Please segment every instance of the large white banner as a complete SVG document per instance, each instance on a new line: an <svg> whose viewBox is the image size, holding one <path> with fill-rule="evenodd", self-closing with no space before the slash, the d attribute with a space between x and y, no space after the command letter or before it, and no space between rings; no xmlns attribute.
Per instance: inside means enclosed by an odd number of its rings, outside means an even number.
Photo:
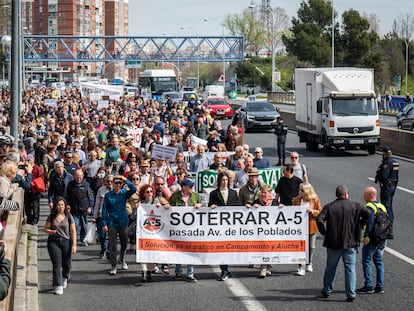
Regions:
<svg viewBox="0 0 414 311"><path fill-rule="evenodd" d="M308 262L308 214L305 206L286 206L280 209L276 206L252 208L249 209L243 206L232 206L218 207L214 209L204 207L199 209L191 207L172 207L166 209L152 205L144 205L137 209L137 262L157 262L205 265L228 264L295 264Z"/></svg>
<svg viewBox="0 0 414 311"><path fill-rule="evenodd" d="M85 82L81 82L80 84L81 96L84 97L90 97L92 93L95 99L96 97L97 99L98 93L101 97L104 96L110 96L111 99L119 100L123 95L123 86L121 85L106 85L89 83Z"/></svg>

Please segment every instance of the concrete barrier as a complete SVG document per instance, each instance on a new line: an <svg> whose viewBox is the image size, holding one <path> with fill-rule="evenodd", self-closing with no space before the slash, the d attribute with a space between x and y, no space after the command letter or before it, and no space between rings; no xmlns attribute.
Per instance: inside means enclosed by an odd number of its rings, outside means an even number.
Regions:
<svg viewBox="0 0 414 311"><path fill-rule="evenodd" d="M7 220L7 224L4 230L2 238L7 244L8 248L8 257L11 261L10 276L11 280L10 281L9 291L7 296L0 304L0 311L7 310L14 310L15 298L15 290L17 282L21 283L21 281L17 275L16 270L17 261L19 253L19 243L21 236L21 228L22 216L24 205L24 190L20 188L15 192L13 193L12 200L16 201L20 203L22 208L16 211L10 211ZM26 256L25 252L19 255L25 260Z"/></svg>
<svg viewBox="0 0 414 311"><path fill-rule="evenodd" d="M380 131L381 141L380 145L377 150L381 150L383 146L389 146L392 148L393 154L403 156L409 158L414 159L414 132L408 131L389 128L381 127L381 133ZM292 130L297 131L296 127L295 114L294 112L280 110L279 112L284 121L288 128Z"/></svg>

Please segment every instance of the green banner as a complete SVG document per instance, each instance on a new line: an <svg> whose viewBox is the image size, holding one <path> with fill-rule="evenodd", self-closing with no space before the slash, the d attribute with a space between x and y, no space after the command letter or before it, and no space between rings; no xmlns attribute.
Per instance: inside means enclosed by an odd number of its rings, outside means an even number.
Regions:
<svg viewBox="0 0 414 311"><path fill-rule="evenodd" d="M213 170L210 170L197 173L196 184L196 188L195 188L198 193L203 193L203 190L209 190L217 187L216 183L217 177L217 171ZM272 168L258 169L261 174L261 181L265 184L271 185L274 191L281 176L282 168L280 167L270 167Z"/></svg>

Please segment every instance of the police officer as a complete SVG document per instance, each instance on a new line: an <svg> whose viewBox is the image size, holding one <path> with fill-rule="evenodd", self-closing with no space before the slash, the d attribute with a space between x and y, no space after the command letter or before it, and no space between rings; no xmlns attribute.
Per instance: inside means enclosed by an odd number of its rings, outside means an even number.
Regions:
<svg viewBox="0 0 414 311"><path fill-rule="evenodd" d="M284 121L282 117L280 117L279 116L277 125L275 129L275 133L277 136L277 144L278 156L279 160L278 161L277 166L285 165L285 159L286 155L285 154L286 136L288 131L288 127L284 124Z"/></svg>
<svg viewBox="0 0 414 311"><path fill-rule="evenodd" d="M395 193L397 187L399 172L399 164L392 156L392 152L390 146L384 146L383 151L383 158L382 162L378 168L376 173L375 182L379 182L379 184L381 189L380 194L380 199L382 204L384 204L390 216L392 224L394 219L392 204L393 197ZM389 233L388 239L393 239L393 229L391 225L390 235Z"/></svg>

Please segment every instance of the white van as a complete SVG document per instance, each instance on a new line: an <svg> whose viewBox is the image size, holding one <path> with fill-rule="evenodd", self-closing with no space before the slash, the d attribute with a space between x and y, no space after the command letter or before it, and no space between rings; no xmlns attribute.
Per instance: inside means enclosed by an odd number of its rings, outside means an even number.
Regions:
<svg viewBox="0 0 414 311"><path fill-rule="evenodd" d="M224 97L224 93L225 93L223 85L207 85L203 93L203 99L206 100L209 96L213 96Z"/></svg>

